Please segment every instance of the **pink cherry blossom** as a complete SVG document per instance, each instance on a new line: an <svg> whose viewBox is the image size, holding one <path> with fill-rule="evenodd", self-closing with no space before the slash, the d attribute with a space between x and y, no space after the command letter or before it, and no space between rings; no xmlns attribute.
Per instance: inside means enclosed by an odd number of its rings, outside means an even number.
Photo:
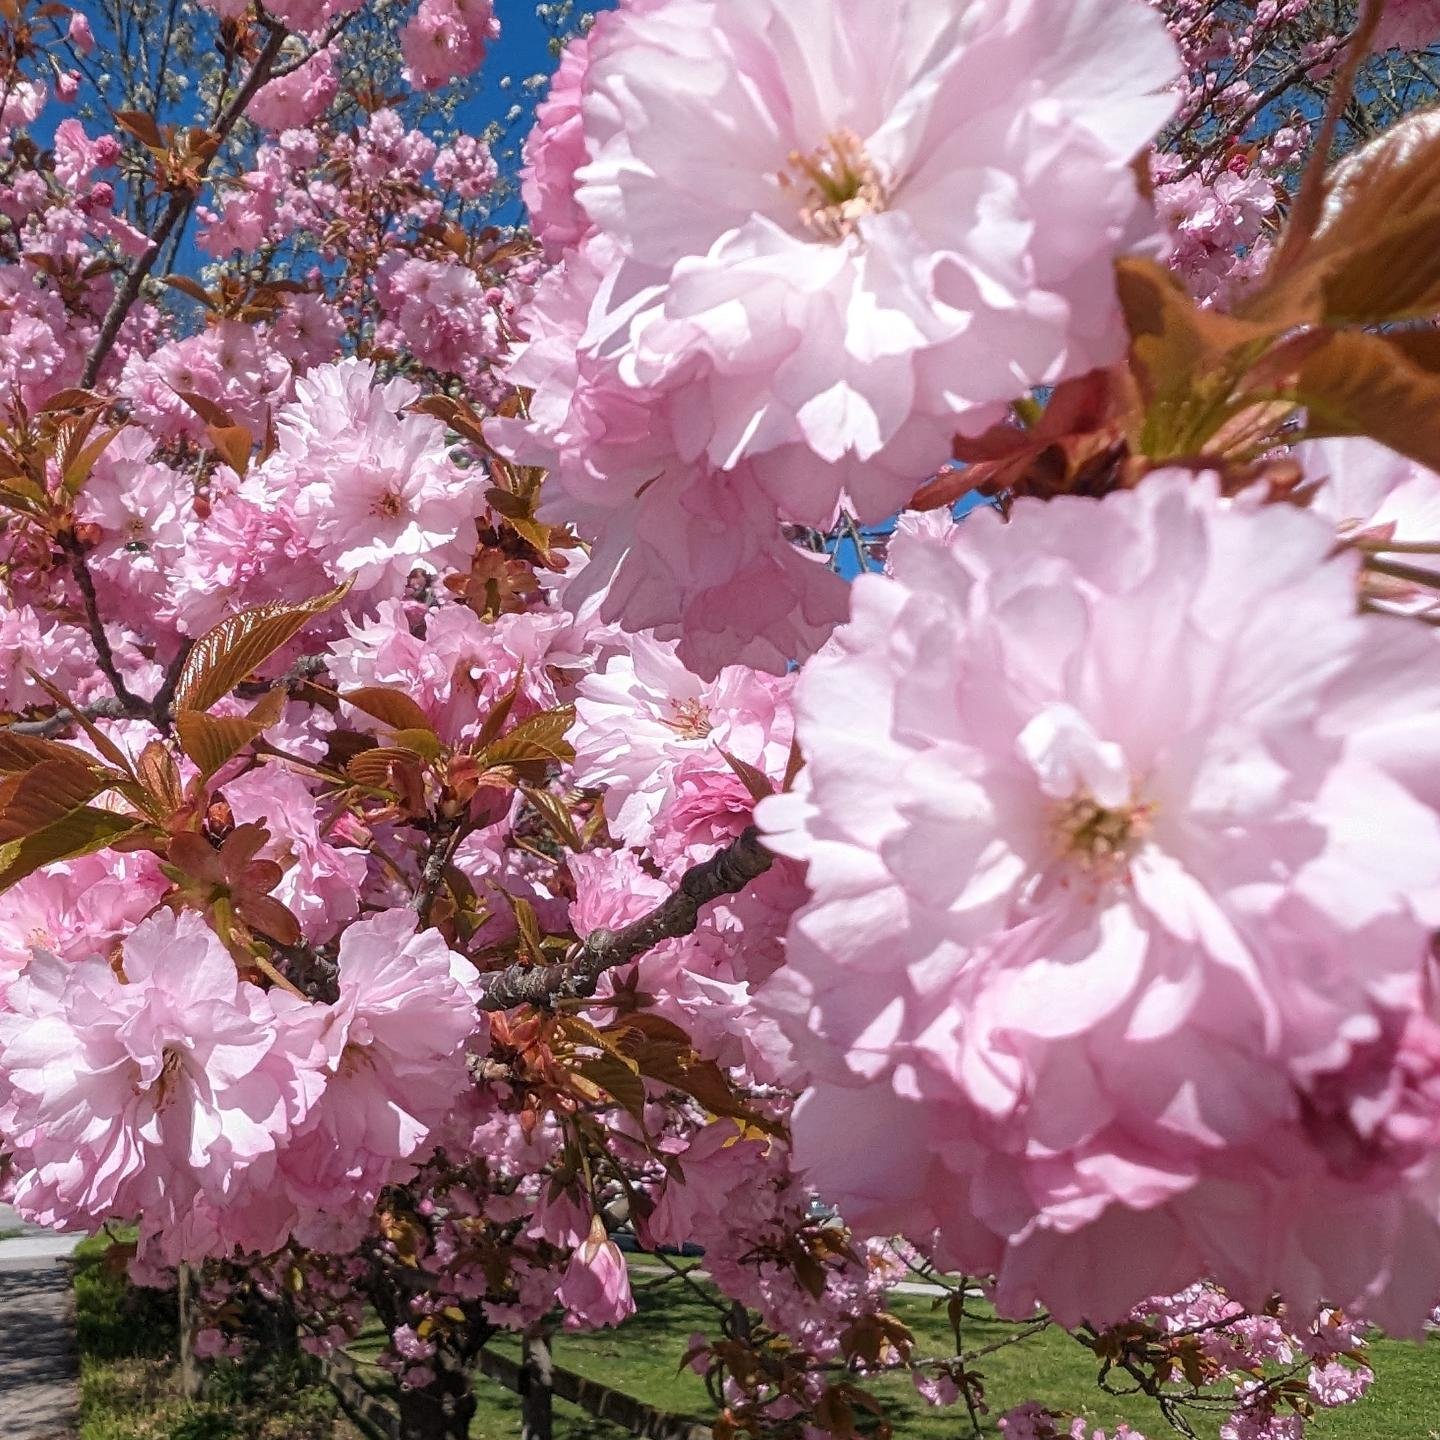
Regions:
<svg viewBox="0 0 1440 1440"><path fill-rule="evenodd" d="M472 965L449 950L436 931L416 932L415 916L396 908L351 924L342 935L338 957L339 1000L323 1012L304 1006L290 1016L297 1033L312 1037L312 1060L324 1069L325 1091L304 1126L280 1158L285 1181L300 1212L298 1232L317 1244L332 1243L364 1222L381 1188L404 1175L468 1082L466 1045L483 1043L484 1025L476 1010L478 978Z"/></svg>
<svg viewBox="0 0 1440 1440"><path fill-rule="evenodd" d="M441 148L436 155L433 167L434 177L439 184L452 187L462 199L478 199L490 193L499 178L498 166L490 147L484 140L473 135L461 134L450 144Z"/></svg>
<svg viewBox="0 0 1440 1440"><path fill-rule="evenodd" d="M585 141L581 107L582 85L589 62L590 40L583 36L572 40L561 56L558 67L551 78L548 96L536 109L536 123L524 145L525 167L522 173L522 194L534 232L552 261L582 240L591 226L575 199L575 173L585 162ZM615 23L601 15L596 25Z"/></svg>
<svg viewBox="0 0 1440 1440"><path fill-rule="evenodd" d="M272 836L261 856L278 861L284 868L284 877L271 893L296 916L306 936L318 943L332 939L357 913L360 891L368 866L363 852L337 847L332 836L322 835L315 801L303 780L294 773L273 765L257 768L225 784L223 793L237 824L257 823L267 826Z"/></svg>
<svg viewBox="0 0 1440 1440"><path fill-rule="evenodd" d="M317 119L326 112L339 90L339 79L335 73L333 52L326 48L315 52L288 73L270 81L259 90L247 109L247 116L266 128L275 131L304 127Z"/></svg>
<svg viewBox="0 0 1440 1440"><path fill-rule="evenodd" d="M625 652L615 654L579 683L572 740L576 751L576 779L582 783L606 788L607 816L612 833L630 845L646 844L679 767L694 757L706 773L736 779L724 757L725 752L781 782L790 757L793 729L788 699L793 683L736 666L726 668L708 682L686 669L675 655L675 646L641 635L629 638Z"/></svg>
<svg viewBox="0 0 1440 1440"><path fill-rule="evenodd" d="M504 452L550 469L555 494L541 513L555 523L570 523L594 543L589 560L564 589L564 604L575 613L590 612L633 633L648 630L661 639L678 641L681 660L698 673L712 677L727 664L740 662L782 674L790 662L814 652L845 613L845 584L817 557L789 544L776 521L773 504L745 469L722 477L702 463L686 464L664 439L657 418L667 412L663 396L622 382L615 361L578 350L587 314L608 282L600 262L612 252L599 239L542 280L524 316L530 338L510 365L510 379L535 390L529 421L492 421L488 431Z"/></svg>
<svg viewBox="0 0 1440 1440"><path fill-rule="evenodd" d="M579 103L587 161L576 173L578 207L617 250L615 276L588 319L582 349L614 360L628 385L685 389L670 420L675 451L726 470L746 459L784 518L827 528L843 492L862 519L881 520L947 457L955 429L984 429L1020 392L1113 359L1120 347L1109 262L1149 229L1128 165L1172 110L1164 90L1176 74L1176 55L1158 19L1130 0L1086 0L1063 15L1031 0L988 0L955 12L868 1L849 4L674 0L630 7L590 38ZM573 123L563 93L548 122L564 129ZM1039 223L1061 208L1064 226ZM1005 77L1025 75L1021 92Z"/></svg>
<svg viewBox="0 0 1440 1440"><path fill-rule="evenodd" d="M69 693L95 673L94 659L82 630L44 617L27 605L0 610L0 710L16 713L34 705L47 703L49 697L28 672L32 668Z"/></svg>
<svg viewBox="0 0 1440 1440"><path fill-rule="evenodd" d="M81 55L88 55L94 49L95 40L92 28L87 17L81 11L72 11L67 28L67 37Z"/></svg>
<svg viewBox="0 0 1440 1440"><path fill-rule="evenodd" d="M4 985L25 970L33 953L43 952L70 963L85 960L120 940L154 908L169 886L154 856L143 852L129 855L90 855L48 866L28 876L6 892L0 904L0 1010L4 1003Z"/></svg>
<svg viewBox="0 0 1440 1440"><path fill-rule="evenodd" d="M376 385L373 365L349 359L312 369L296 386L296 400L277 414L278 452L248 480L242 495L264 505L285 507L303 528L315 552L335 581L353 577L358 590L400 594L416 566L438 569L459 565L473 536L472 522L483 504L482 493L449 458L438 420L401 411L420 393L414 385L399 379Z"/></svg>
<svg viewBox="0 0 1440 1440"><path fill-rule="evenodd" d="M1440 694L1440 662L1429 636L1401 619L1356 614L1354 557L1331 558L1333 530L1314 515L1218 500L1214 482L1174 472L1102 501L1018 502L1009 525L985 511L966 520L959 543L909 536L894 544L892 576L859 579L852 622L802 676L796 707L808 764L796 793L763 801L756 814L774 849L808 863L813 898L790 927L788 963L768 991L815 1083L795 1112L796 1152L819 1190L869 1234L904 1229L954 1269L998 1273L998 1303L1017 1314L1039 1301L1064 1319L1114 1317L1140 1299L1213 1274L1252 1309L1278 1289L1303 1313L1325 1297L1412 1330L1440 1285L1440 1227L1428 1198L1435 1153L1424 1144L1352 1157L1374 1127L1375 1071L1396 1076L1409 1135L1435 1102L1427 1081L1406 1081L1405 1022L1429 1001L1425 966L1440 877L1440 820L1406 783L1436 764L1418 720ZM1405 695L1376 684L1377 672L1406 676Z"/></svg>
<svg viewBox="0 0 1440 1440"><path fill-rule="evenodd" d="M1440 41L1440 0L1390 0L1383 13L1373 44L1375 50L1396 49L1423 49Z"/></svg>
<svg viewBox="0 0 1440 1440"><path fill-rule="evenodd" d="M546 665L574 658L567 651L567 620L561 613L538 610L498 617L492 624L482 623L473 611L459 604L441 605L412 616L400 600L381 602L373 618L349 622L347 637L332 644L327 656L328 669L344 690L387 685L401 688L423 709L442 738L457 743L477 735L492 708L513 692L508 714L515 724L557 704L557 694ZM355 723L370 724L362 714Z"/></svg>
<svg viewBox="0 0 1440 1440"><path fill-rule="evenodd" d="M400 38L406 65L405 74L409 83L423 90L437 89L453 79L470 74L482 64L489 44L494 42L500 34L499 24L493 15L491 0L421 0L417 10L407 22Z"/></svg>
<svg viewBox="0 0 1440 1440"><path fill-rule="evenodd" d="M566 1327L571 1329L594 1328L617 1325L635 1312L625 1258L616 1245L608 1238L599 1216L593 1220L588 1237L574 1252L555 1297L566 1310Z"/></svg>
<svg viewBox="0 0 1440 1440"><path fill-rule="evenodd" d="M21 1161L14 1203L42 1223L83 1226L142 1214L153 1227L184 1214L202 1194L217 1206L234 1190L248 1166L272 1154L306 1110L316 1087L305 1057L286 1045L266 994L236 977L234 963L200 916L162 912L142 922L127 936L118 965L100 955L71 965L40 952L8 990L9 1012L0 1016L0 1057L4 1078L3 1127Z"/></svg>
<svg viewBox="0 0 1440 1440"><path fill-rule="evenodd" d="M1332 1408L1352 1403L1364 1395L1374 1381L1374 1373L1367 1367L1352 1367L1333 1361L1325 1365L1311 1369L1308 1379L1310 1394L1316 1404L1324 1408Z"/></svg>

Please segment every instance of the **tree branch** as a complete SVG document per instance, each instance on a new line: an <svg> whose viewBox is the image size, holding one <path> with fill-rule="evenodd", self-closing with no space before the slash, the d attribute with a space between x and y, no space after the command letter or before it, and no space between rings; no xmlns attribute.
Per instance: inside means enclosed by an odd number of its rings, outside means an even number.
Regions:
<svg viewBox="0 0 1440 1440"><path fill-rule="evenodd" d="M119 673L100 612L94 580L89 570L83 545L72 536L62 536L59 542L70 558L72 575L80 591L89 633L99 666L109 682L116 698L130 715L149 715L149 704L132 693Z"/></svg>
<svg viewBox="0 0 1440 1440"><path fill-rule="evenodd" d="M95 345L88 358L81 384L86 390L94 386L100 369L118 337L120 329L139 294L143 281L153 267L172 231L188 213L199 192L186 187L175 191L145 251L138 257L108 309ZM267 41L249 74L216 121L212 131L221 145L241 117L253 96L267 78L286 37L284 28L276 25L270 31ZM195 168L197 180L204 179L214 155L198 162Z"/></svg>
<svg viewBox="0 0 1440 1440"><path fill-rule="evenodd" d="M77 711L62 708L48 718L29 721L16 721L3 726L4 733L25 737L48 739L60 734L82 717L89 720L126 718L130 713L119 699L102 699Z"/></svg>
<svg viewBox="0 0 1440 1440"><path fill-rule="evenodd" d="M546 1005L558 1000L592 997L602 973L633 961L666 940L691 934L697 927L702 906L738 891L769 870L775 857L764 846L752 826L728 846L686 872L675 892L642 918L617 931L601 929L592 932L574 956L562 963L544 966L515 964L491 978L479 1008L486 1011L501 1011L523 1004Z"/></svg>

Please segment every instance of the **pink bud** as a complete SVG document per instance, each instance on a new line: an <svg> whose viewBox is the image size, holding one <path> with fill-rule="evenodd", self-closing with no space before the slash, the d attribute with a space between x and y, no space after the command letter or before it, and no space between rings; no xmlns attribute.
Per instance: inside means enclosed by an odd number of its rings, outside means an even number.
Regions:
<svg viewBox="0 0 1440 1440"><path fill-rule="evenodd" d="M81 55L89 55L95 47L95 38L88 18L80 12L74 11L71 15L67 33L69 41Z"/></svg>
<svg viewBox="0 0 1440 1440"><path fill-rule="evenodd" d="M607 1236L599 1215L593 1218L588 1238L574 1253L558 1290L557 1299L567 1309L566 1327L573 1329L618 1325L635 1311L625 1260L618 1248Z"/></svg>

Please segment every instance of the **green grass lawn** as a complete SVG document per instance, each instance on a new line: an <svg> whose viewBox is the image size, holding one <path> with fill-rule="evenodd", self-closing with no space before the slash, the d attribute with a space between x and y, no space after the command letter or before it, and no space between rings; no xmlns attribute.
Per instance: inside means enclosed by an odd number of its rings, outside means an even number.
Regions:
<svg viewBox="0 0 1440 1440"><path fill-rule="evenodd" d="M82 1381L82 1440L359 1440L325 1389L299 1366L282 1364L257 1371L223 1363L212 1368L204 1401L182 1401L176 1386L174 1302L150 1292L133 1290L103 1264L104 1242L90 1241L77 1255L76 1293ZM633 1272L638 1314L620 1330L555 1337L555 1363L667 1411L705 1419L711 1407L701 1378L677 1368L693 1330L714 1331L717 1312L679 1282L660 1283L648 1265ZM1098 1389L1090 1353L1058 1331L995 1352L979 1362L995 1412L1032 1397L1110 1428L1123 1419L1154 1440L1172 1434L1146 1397L1111 1397ZM1423 1346L1380 1340L1371 1348L1378 1382L1361 1404L1321 1415L1313 1427L1314 1440L1440 1440L1440 1336ZM934 1410L922 1403L905 1377L894 1377L874 1382L900 1438L919 1440L962 1440L970 1431L963 1409ZM518 1399L493 1381L477 1375L478 1412L473 1440L512 1440L520 1432ZM899 1296L894 1309L916 1332L925 1353L941 1355L949 1346L948 1324L925 1297ZM619 1440L624 1431L557 1401L556 1440ZM369 1364L383 1343L378 1331L368 1332L354 1348L363 1378L380 1390L389 1378ZM966 1349L978 1348L1011 1332L994 1320L974 1320L967 1326ZM501 1338L494 1348L518 1359L517 1342ZM1210 1440L1218 1427L1201 1416L1196 1428Z"/></svg>
<svg viewBox="0 0 1440 1440"><path fill-rule="evenodd" d="M223 1362L209 1368L205 1398L196 1402L184 1401L178 1390L176 1352L177 1330L173 1297L130 1287L103 1260L109 1241L100 1239L85 1241L77 1252L74 1284L81 1377L81 1440L362 1440L342 1416L331 1394L299 1365L278 1362L254 1370Z"/></svg>
<svg viewBox="0 0 1440 1440"><path fill-rule="evenodd" d="M556 1364L669 1411L704 1419L711 1409L702 1380L690 1371L676 1372L693 1330L712 1331L718 1314L678 1282L655 1285L653 1271L634 1268L638 1314L620 1330L574 1335L561 1332L552 1343ZM1097 1366L1093 1355L1057 1330L995 1352L979 1362L994 1410L983 1433L997 1436L993 1420L1004 1408L1031 1397L1108 1428L1123 1420L1155 1440L1173 1433L1146 1396L1109 1396L1096 1385ZM1440 1336L1423 1346L1382 1340L1371 1346L1377 1381L1369 1397L1358 1405L1320 1414L1311 1431L1316 1440L1440 1440ZM960 1440L971 1432L963 1407L936 1411L922 1402L906 1377L877 1380L871 1388L884 1400L897 1436L922 1440ZM472 1440L511 1440L518 1434L519 1408L516 1396L481 1375L476 1382L479 1407ZM951 1340L947 1321L925 1297L897 1296L894 1308L919 1337L924 1354L944 1354ZM623 1432L562 1402L556 1402L556 1440L617 1440ZM996 1321L975 1320L967 1326L966 1349L979 1348L1013 1331ZM378 1333L370 1333L354 1348L358 1359L372 1358L382 1344ZM1218 1419L1196 1414L1193 1424L1207 1440L1218 1432ZM494 1342L495 1349L518 1359L518 1344L508 1339ZM384 1377L366 1367L364 1374L383 1387Z"/></svg>

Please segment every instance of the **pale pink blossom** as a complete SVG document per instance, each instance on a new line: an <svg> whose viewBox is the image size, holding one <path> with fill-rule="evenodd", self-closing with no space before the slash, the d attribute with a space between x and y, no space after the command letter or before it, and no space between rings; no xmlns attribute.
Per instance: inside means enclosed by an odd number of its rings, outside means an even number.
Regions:
<svg viewBox="0 0 1440 1440"><path fill-rule="evenodd" d="M437 89L452 80L472 73L482 64L489 45L500 36L499 22L494 18L491 0L421 0L418 8L406 23L401 35L401 46L405 61L405 76L409 83L422 90Z"/></svg>
<svg viewBox="0 0 1440 1440"><path fill-rule="evenodd" d="M280 449L248 479L242 494L262 504L285 506L304 530L313 550L335 581L352 578L358 590L399 595L415 566L436 570L460 566L474 542L473 520L483 507L483 490L453 462L445 446L443 426L431 417L401 412L420 392L411 382L397 379L378 385L373 364L350 359L314 368L296 384L296 398L275 417Z"/></svg>
<svg viewBox="0 0 1440 1440"><path fill-rule="evenodd" d="M499 177L498 165L488 143L479 137L462 133L450 144L441 148L435 156L433 171L436 183L453 188L462 199L478 199L490 193Z"/></svg>
<svg viewBox="0 0 1440 1440"><path fill-rule="evenodd" d="M966 519L958 544L918 537L894 545L893 576L857 580L853 621L803 674L796 703L807 764L796 793L763 801L756 815L773 849L808 863L813 899L791 925L787 965L769 984L815 1083L795 1112L797 1155L818 1188L867 1234L903 1230L955 1270L998 1273L997 1302L1015 1314L1041 1302L1065 1321L1107 1318L1210 1274L1253 1310L1277 1289L1303 1314L1325 1297L1399 1329L1415 1329L1440 1287L1431 1062L1413 1049L1440 882L1440 822L1424 794L1438 759L1428 717L1440 699L1440 659L1428 634L1405 619L1356 613L1354 555L1335 556L1331 525L1290 507L1223 502L1212 480L1172 472L1102 501L1018 502L1008 525L991 511Z"/></svg>
<svg viewBox="0 0 1440 1440"><path fill-rule="evenodd" d="M694 758L707 773L736 779L724 757L726 752L781 783L790 757L794 730L788 701L794 682L733 665L708 682L684 667L673 646L639 634L578 685L572 741L576 751L576 782L605 788L611 833L633 847L646 844L679 767Z"/></svg>
<svg viewBox="0 0 1440 1440"><path fill-rule="evenodd" d="M337 847L332 837L321 833L320 806L298 774L274 764L255 768L225 783L223 793L237 824L258 823L268 828L271 837L260 856L279 862L285 873L271 894L294 914L306 936L314 943L327 942L356 915L368 864L362 851Z"/></svg>
<svg viewBox="0 0 1440 1440"><path fill-rule="evenodd" d="M50 683L69 693L98 673L89 639L79 627L47 619L26 604L15 608L0 608L0 710L16 714L32 706L51 704L50 696L32 679L31 670L43 674Z"/></svg>
<svg viewBox="0 0 1440 1440"><path fill-rule="evenodd" d="M511 381L535 390L528 421L493 420L487 429L504 452L551 470L543 519L573 525L594 544L588 561L564 587L563 602L570 611L678 642L680 658L695 672L711 678L728 663L744 663L779 673L817 648L846 612L846 586L817 555L804 553L788 542L775 518L774 505L745 467L727 476L680 460L660 423L673 401L621 381L615 362L578 349L588 312L608 283L601 260L610 253L599 240L542 279L526 315L529 340L510 367Z"/></svg>
<svg viewBox="0 0 1440 1440"><path fill-rule="evenodd" d="M81 11L72 11L67 28L67 37L81 55L89 55L94 48L95 40L92 28L87 17Z"/></svg>
<svg viewBox="0 0 1440 1440"><path fill-rule="evenodd" d="M1308 1388L1315 1403L1324 1408L1333 1408L1353 1403L1359 1399L1368 1391L1374 1380L1374 1373L1366 1366L1347 1366L1335 1360L1325 1365L1312 1368L1308 1377Z"/></svg>
<svg viewBox="0 0 1440 1440"><path fill-rule="evenodd" d="M578 244L591 226L575 199L575 173L585 162L585 141L581 107L582 85L589 62L590 42L587 36L578 36L566 48L550 81L548 96L536 109L534 126L524 145L525 166L521 178L523 197L533 231L552 261L560 259L566 250ZM596 21L598 27L614 22L603 14Z"/></svg>
<svg viewBox="0 0 1440 1440"><path fill-rule="evenodd" d="M964 8L765 1L671 0L631 6L590 37L579 102L586 162L576 173L578 207L617 252L613 278L587 319L583 350L616 361L627 384L678 391L669 422L675 451L723 470L746 460L784 518L828 528L843 494L862 519L882 520L947 458L955 429L983 430L1022 392L1113 360L1123 347L1109 267L1117 253L1143 240L1151 228L1129 165L1170 114L1178 58L1159 18L1131 0L1089 0L1057 10L1035 0L981 0ZM550 122L564 129L573 123L564 90Z"/></svg>
<svg viewBox="0 0 1440 1440"><path fill-rule="evenodd" d="M1423 49L1440 42L1440 0L1389 0L1374 38L1373 48L1378 51L1389 49Z"/></svg>
<svg viewBox="0 0 1440 1440"><path fill-rule="evenodd" d="M147 851L128 854L96 854L47 866L22 879L0 897L0 1010L4 1003L4 985L25 969L33 953L44 952L67 962L78 962L107 951L149 913L170 886L155 857Z"/></svg>
<svg viewBox="0 0 1440 1440"><path fill-rule="evenodd" d="M144 921L127 937L118 966L102 955L69 965L41 951L8 990L9 1012L0 1016L0 1067L5 1091L0 1121L17 1158L16 1207L43 1223L82 1226L145 1215L149 1226L175 1225L200 1195L221 1206L251 1165L272 1154L313 1100L316 1077L304 1057L286 1044L266 993L236 977L234 961L199 915L162 912Z"/></svg>
<svg viewBox="0 0 1440 1440"><path fill-rule="evenodd" d="M276 131L305 127L320 118L328 109L339 90L339 77L335 74L333 52L327 47L312 54L287 74L268 81L256 94L247 109L247 117L269 130Z"/></svg>
<svg viewBox="0 0 1440 1440"><path fill-rule="evenodd" d="M372 618L347 621L348 635L330 645L326 664L342 691L377 686L398 687L420 706L443 739L454 744L475 737L498 702L513 693L508 714L512 725L559 703L547 665L576 659L566 651L566 616L542 609L499 616L492 622L482 622L470 608L454 603L410 614L401 600L382 601ZM362 713L353 718L361 727L373 724Z"/></svg>
<svg viewBox="0 0 1440 1440"><path fill-rule="evenodd" d="M325 1074L325 1090L303 1128L281 1156L282 1173L300 1214L296 1233L314 1243L334 1243L364 1221L381 1188L408 1173L435 1129L470 1082L466 1064L467 1043L483 1043L484 1021L477 1011L478 978L473 966L451 951L436 930L417 933L415 915L401 907L354 922L342 935L338 955L339 999L324 1011L308 1006L292 1016L296 1031L313 1037L311 1056Z"/></svg>
<svg viewBox="0 0 1440 1440"><path fill-rule="evenodd" d="M618 1325L635 1311L625 1258L613 1241L608 1239L602 1222L597 1215L592 1222L589 1235L573 1254L556 1294L556 1301L566 1309L565 1326L569 1329L584 1329Z"/></svg>
<svg viewBox="0 0 1440 1440"><path fill-rule="evenodd" d="M1362 541L1381 546L1390 541L1409 546L1433 546L1436 553L1402 553L1390 558L1435 577L1435 587L1373 574L1366 577L1367 594L1372 601L1407 614L1433 613L1440 604L1440 475L1373 441L1358 437L1309 442L1296 447L1292 453L1304 468L1307 482L1316 484L1309 507L1332 522L1340 538L1347 542Z"/></svg>

